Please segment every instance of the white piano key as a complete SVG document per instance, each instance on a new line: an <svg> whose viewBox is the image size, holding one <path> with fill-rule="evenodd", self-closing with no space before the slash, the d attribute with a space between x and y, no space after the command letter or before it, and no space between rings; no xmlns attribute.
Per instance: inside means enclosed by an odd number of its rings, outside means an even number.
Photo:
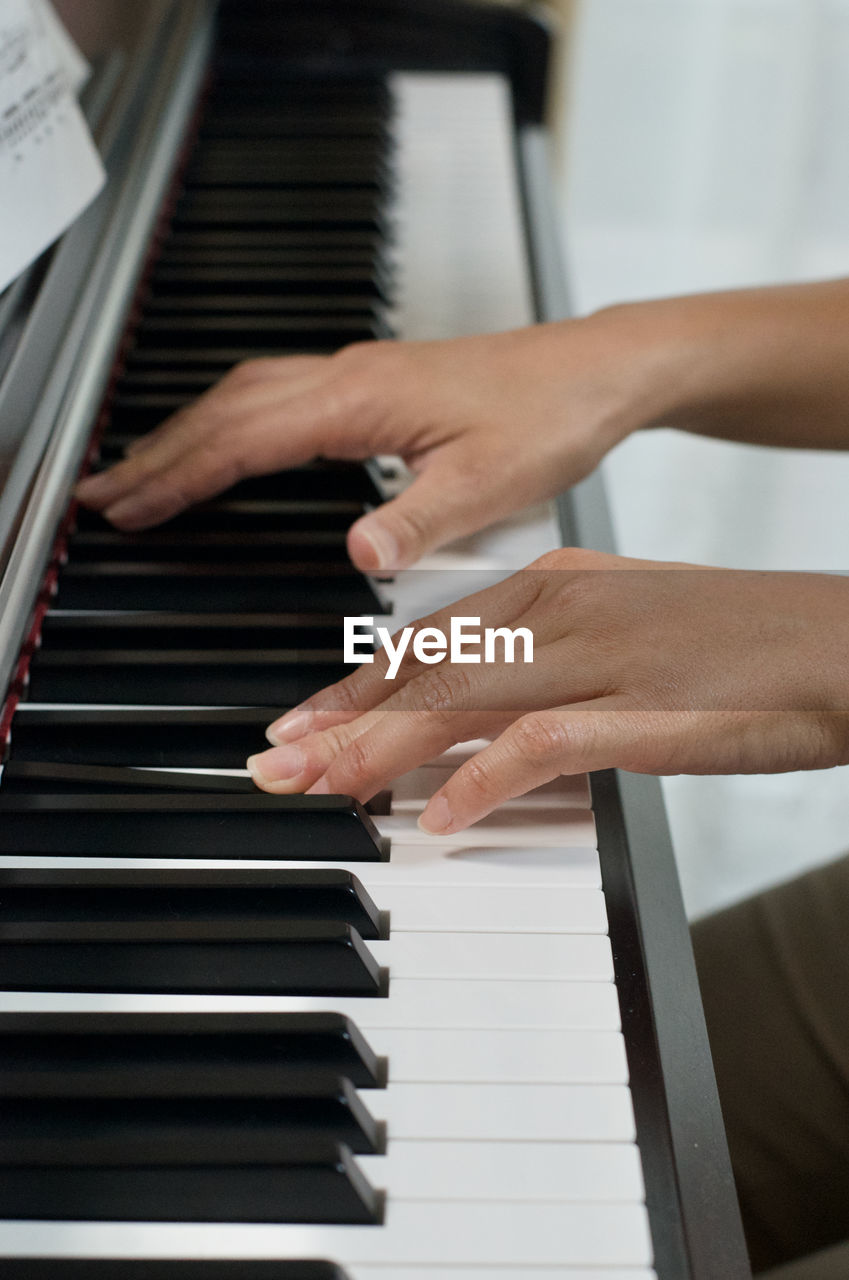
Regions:
<svg viewBox="0 0 849 1280"><path fill-rule="evenodd" d="M391 789L393 814L407 813L418 814L433 794L448 781L462 761L453 766L425 765L404 775L393 783ZM555 811L565 808L589 809L590 805L589 785L586 775L577 775L570 777L562 776L522 796L507 802L509 809L546 809Z"/></svg>
<svg viewBox="0 0 849 1280"><path fill-rule="evenodd" d="M398 837L392 843L389 861L367 864L346 864L346 868L359 876L363 883L376 886L388 883L406 884L471 885L519 885L523 883L541 888L550 885L568 885L601 888L600 857L594 847L526 847L522 848L472 847L452 850L424 842L412 843Z"/></svg>
<svg viewBox="0 0 849 1280"><path fill-rule="evenodd" d="M410 843L429 842L452 850L482 847L536 848L541 847L597 847L596 829L592 811L588 809L547 809L533 810L505 805L462 832L446 837L430 835L420 830L409 814L382 816L375 819L381 834Z"/></svg>
<svg viewBox="0 0 849 1280"><path fill-rule="evenodd" d="M377 1029L496 1029L505 1031L587 1029L597 1031L618 1031L620 1025L618 1001L613 984L569 982L517 982L414 980L390 979L389 998L330 996L266 996L267 1007L286 1013L337 1013L351 1017L365 1033Z"/></svg>
<svg viewBox="0 0 849 1280"><path fill-rule="evenodd" d="M357 1157L358 1164L373 1186L387 1188L394 1199L530 1201L564 1200L578 1202L643 1200L644 1188L638 1151L632 1143L555 1143L410 1141L391 1137L386 1155Z"/></svg>
<svg viewBox="0 0 849 1280"><path fill-rule="evenodd" d="M368 942L368 949L380 965L391 967L393 978L419 978L513 980L552 979L607 982L613 980L613 964L609 939L602 935L574 934L570 935L534 934L402 933L395 931L389 939Z"/></svg>
<svg viewBox="0 0 849 1280"><path fill-rule="evenodd" d="M619 1032L538 1030L530 1031L435 1029L430 1030L375 1028L363 1028L374 1051L389 1058L390 1082L527 1083L565 1083L624 1084L629 1079L623 1038Z"/></svg>
<svg viewBox="0 0 849 1280"><path fill-rule="evenodd" d="M604 934L608 931L604 894L596 889L548 887L541 889L524 886L456 886L448 893L431 887L389 884L381 888L379 906L390 911L391 929L403 932L563 933L574 932Z"/></svg>
<svg viewBox="0 0 849 1280"><path fill-rule="evenodd" d="M527 1268L540 1266L645 1267L652 1259L646 1211L642 1205L615 1202L607 1204L523 1203L486 1205L476 1202L392 1201L390 1197L384 1227L311 1226L251 1224L188 1224L16 1222L0 1223L0 1249L52 1256L163 1256L191 1258L332 1258L344 1266L361 1263L384 1266L461 1267L470 1265Z"/></svg>
<svg viewBox="0 0 849 1280"><path fill-rule="evenodd" d="M465 1266L460 1269L440 1267L404 1267L392 1266L390 1270L383 1266L372 1266L365 1264L347 1268L349 1280L531 1280L526 1270L516 1268ZM580 1268L555 1266L555 1267L534 1267L533 1280L658 1280L654 1270L643 1268L612 1269L605 1267Z"/></svg>

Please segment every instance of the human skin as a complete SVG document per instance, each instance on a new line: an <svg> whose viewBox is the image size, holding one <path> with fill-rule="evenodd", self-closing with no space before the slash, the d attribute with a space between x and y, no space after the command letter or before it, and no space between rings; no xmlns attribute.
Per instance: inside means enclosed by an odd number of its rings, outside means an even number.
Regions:
<svg viewBox="0 0 849 1280"><path fill-rule="evenodd" d="M510 667L507 681L503 664L425 666L408 654L393 681L383 679L387 661L383 654L275 722L267 736L278 745L252 758L249 766L257 783L269 791L352 794L365 800L394 778L462 741L489 736L494 741L463 764L430 801L420 820L425 830L450 834L480 819L501 803L561 775L612 767L653 774L774 772L828 767L849 762L849 683L846 678L849 626L849 583L834 575L715 570L566 549L545 556L511 578L419 623L448 630L450 614L481 618L481 626L528 627L534 635L534 662Z"/></svg>
<svg viewBox="0 0 849 1280"><path fill-rule="evenodd" d="M588 474L609 450L634 431L664 424L728 440L823 449L849 448L849 281L628 304L573 321L448 342L359 344L334 356L257 360L236 368L215 388L136 445L127 460L79 485L79 499L128 531L159 523L245 477L321 457L360 458L379 453L401 454L417 477L403 495L359 520L348 533L351 558L363 570L403 568L445 541L467 534L533 501L554 495ZM388 699L376 663L306 705L327 716L327 696L350 717L346 725L288 721L274 730L307 753L307 768L295 773L276 747L251 759L257 784L274 791L337 790L365 797L395 776L464 737L499 735L433 798L421 821L428 830L458 830L504 800L560 773L615 766L655 773L775 771L825 767L847 761L845 646L849 584L828 575L713 573L568 550L554 553L511 582L547 582L532 607L534 631L544 637L532 668L508 682L519 703L499 708L493 668L429 669L402 684L405 666ZM522 625L498 595L453 608L488 625ZM403 704L424 691L433 684L436 703Z"/></svg>

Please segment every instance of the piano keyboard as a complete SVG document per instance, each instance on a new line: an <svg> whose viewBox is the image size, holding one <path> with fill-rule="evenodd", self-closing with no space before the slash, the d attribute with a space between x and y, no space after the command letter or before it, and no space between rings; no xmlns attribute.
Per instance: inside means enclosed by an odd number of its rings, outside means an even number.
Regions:
<svg viewBox="0 0 849 1280"><path fill-rule="evenodd" d="M366 612L395 627L525 564L561 541L555 510L546 504L443 551L391 582L370 583L350 567L343 542L348 524L404 481L394 459L362 466L325 462L243 483L155 531L124 536L83 510L66 519L6 710L14 713L0 793L0 1270L5 1280L555 1280L655 1280L651 1235L588 779L560 778L448 840L423 835L415 823L429 796L478 744L463 744L402 778L365 808L346 797L274 797L255 793L242 765L278 712L342 675L341 615ZM212 384L235 361L277 351L327 353L348 342L391 335L424 338L524 325L534 317L506 82L494 74L257 81L224 52L123 363L94 465L109 465L128 443Z"/></svg>

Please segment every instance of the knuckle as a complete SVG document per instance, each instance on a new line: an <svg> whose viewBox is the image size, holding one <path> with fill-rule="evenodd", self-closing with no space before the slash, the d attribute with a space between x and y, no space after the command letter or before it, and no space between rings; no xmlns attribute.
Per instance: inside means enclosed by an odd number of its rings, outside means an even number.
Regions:
<svg viewBox="0 0 849 1280"><path fill-rule="evenodd" d="M547 763L567 750L569 734L563 722L552 715L536 714L524 717L515 725L514 738L517 749L523 757L532 763Z"/></svg>
<svg viewBox="0 0 849 1280"><path fill-rule="evenodd" d="M484 756L475 756L463 765L456 776L458 781L477 801L486 803L501 796L503 788L499 787L493 764Z"/></svg>
<svg viewBox="0 0 849 1280"><path fill-rule="evenodd" d="M326 688L317 696L313 700L313 705L325 713L339 714L344 716L356 714L361 710L359 696L354 674Z"/></svg>
<svg viewBox="0 0 849 1280"><path fill-rule="evenodd" d="M335 784L341 786L349 786L355 790L370 776L374 765L374 752L369 746L365 735L346 738L344 734L327 731L327 741L332 745L333 759L329 771Z"/></svg>
<svg viewBox="0 0 849 1280"><path fill-rule="evenodd" d="M467 709L470 701L471 686L468 674L464 671L433 671L413 682L417 706L428 714L430 718L440 723L449 721L459 712Z"/></svg>

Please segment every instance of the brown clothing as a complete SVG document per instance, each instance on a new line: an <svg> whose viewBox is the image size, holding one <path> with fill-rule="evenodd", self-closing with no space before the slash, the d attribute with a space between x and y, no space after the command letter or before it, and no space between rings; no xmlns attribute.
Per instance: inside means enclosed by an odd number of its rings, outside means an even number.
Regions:
<svg viewBox="0 0 849 1280"><path fill-rule="evenodd" d="M773 1280L822 1280L849 1276L849 1251L833 1247L849 1240L849 856L694 924L693 939L719 1090L754 1273L782 1266ZM804 1257L807 1261L785 1271L782 1265ZM806 1256L828 1249L817 1259Z"/></svg>

